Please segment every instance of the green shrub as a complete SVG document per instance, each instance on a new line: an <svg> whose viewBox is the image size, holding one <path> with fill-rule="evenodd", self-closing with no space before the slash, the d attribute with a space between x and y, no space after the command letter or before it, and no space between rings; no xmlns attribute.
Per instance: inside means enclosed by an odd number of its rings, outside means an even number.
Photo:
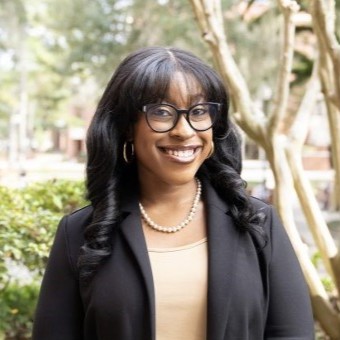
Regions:
<svg viewBox="0 0 340 340"><path fill-rule="evenodd" d="M4 291L2 291L2 296L0 302L0 328L6 335L6 339L15 339L17 340L30 339L31 335L33 317L34 313L39 290L39 285L35 283L23 286L16 283L8 285Z"/></svg>
<svg viewBox="0 0 340 340"><path fill-rule="evenodd" d="M79 181L55 180L33 184L21 189L12 189L0 186L0 259L0 291L2 303L0 307L0 333L5 331L6 339L25 339L26 334L30 334L32 315L36 301L38 290L45 267L57 225L62 216L88 204L84 197L84 183ZM9 264L13 266L28 268L31 274L31 283L20 286L10 272Z"/></svg>
<svg viewBox="0 0 340 340"><path fill-rule="evenodd" d="M58 222L62 216L78 208L87 204L84 198L84 186L83 182L78 182L59 180L33 184L22 189L11 189L0 186L0 193L1 197L0 204L0 248L0 257L3 259L10 259L26 266L30 269L36 271L40 274L44 269L54 235ZM0 268L0 276L4 269ZM0 278L0 288L2 282Z"/></svg>

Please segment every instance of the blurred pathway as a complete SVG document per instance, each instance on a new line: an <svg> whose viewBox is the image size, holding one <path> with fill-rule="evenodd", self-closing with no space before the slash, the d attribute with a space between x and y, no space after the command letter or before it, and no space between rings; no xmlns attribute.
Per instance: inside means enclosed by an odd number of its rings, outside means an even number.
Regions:
<svg viewBox="0 0 340 340"><path fill-rule="evenodd" d="M75 160L66 160L64 155L53 153L46 153L44 154L39 154L27 160L22 164L15 164L10 167L7 161L0 159L0 185L3 185L13 187L21 187L30 182L43 181L51 179L72 179L79 180L84 179L84 174L85 164L78 162Z"/></svg>

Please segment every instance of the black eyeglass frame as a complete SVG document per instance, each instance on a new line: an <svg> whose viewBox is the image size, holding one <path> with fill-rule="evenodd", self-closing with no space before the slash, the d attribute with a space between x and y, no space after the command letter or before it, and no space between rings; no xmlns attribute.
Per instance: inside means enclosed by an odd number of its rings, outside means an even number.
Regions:
<svg viewBox="0 0 340 340"><path fill-rule="evenodd" d="M141 111L145 114L145 118L150 129L158 133L165 133L170 131L175 128L180 118L180 115L183 114L185 115L185 118L192 129L199 132L207 131L207 130L211 129L216 121L217 115L220 112L222 104L221 103L211 102L201 102L203 103L198 103L194 105L193 105L187 109L179 109L174 106L174 105L166 103L161 103L149 104L142 106L142 110ZM162 106L162 105L171 107L172 108L176 111L177 115L172 127L169 129L162 131L155 130L151 125L148 119L147 112L148 108L150 108L156 106ZM211 105L215 106L216 109L216 113L212 122L211 126L205 129L198 129L192 126L192 125L189 118L189 112L194 108L200 105Z"/></svg>

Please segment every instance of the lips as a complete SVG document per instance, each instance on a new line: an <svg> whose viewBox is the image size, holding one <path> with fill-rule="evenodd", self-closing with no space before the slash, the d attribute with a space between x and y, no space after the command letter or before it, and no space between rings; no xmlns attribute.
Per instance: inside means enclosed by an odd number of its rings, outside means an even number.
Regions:
<svg viewBox="0 0 340 340"><path fill-rule="evenodd" d="M160 147L160 150L167 155L174 159L181 161L190 161L194 158L197 151L197 150L202 147L194 145L196 146L183 146L185 147L170 146Z"/></svg>
<svg viewBox="0 0 340 340"><path fill-rule="evenodd" d="M183 150L179 150L163 149L164 152L168 154L173 156L184 157L189 157L193 155L195 151L195 149Z"/></svg>

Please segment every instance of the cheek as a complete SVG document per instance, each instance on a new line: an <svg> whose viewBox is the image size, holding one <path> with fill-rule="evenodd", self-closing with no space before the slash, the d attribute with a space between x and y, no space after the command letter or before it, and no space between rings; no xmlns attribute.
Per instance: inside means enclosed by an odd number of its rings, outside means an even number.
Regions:
<svg viewBox="0 0 340 340"><path fill-rule="evenodd" d="M209 130L201 133L202 135L200 136L201 138L204 142L206 149L210 150L212 145L213 139L213 137L212 130Z"/></svg>
<svg viewBox="0 0 340 340"><path fill-rule="evenodd" d="M141 116L135 124L133 129L132 138L133 141L136 145L145 143L148 139L149 132L149 128L146 123L145 118L144 120Z"/></svg>
<svg viewBox="0 0 340 340"><path fill-rule="evenodd" d="M143 121L137 123L133 131L133 141L137 160L149 160L154 154L154 147L156 143L157 139L156 137L149 128Z"/></svg>

